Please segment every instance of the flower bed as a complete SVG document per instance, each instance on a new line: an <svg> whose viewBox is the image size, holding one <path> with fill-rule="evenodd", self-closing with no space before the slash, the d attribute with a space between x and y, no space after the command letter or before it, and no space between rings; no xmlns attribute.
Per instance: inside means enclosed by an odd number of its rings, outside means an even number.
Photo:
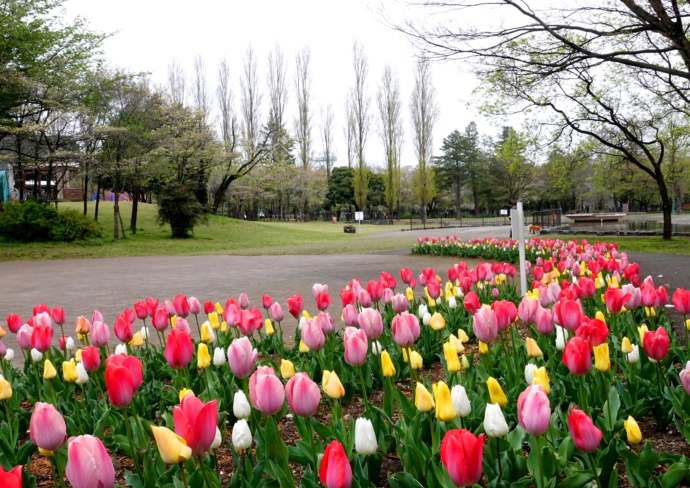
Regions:
<svg viewBox="0 0 690 488"><path fill-rule="evenodd" d="M341 292L336 307L326 285L314 285L313 297L292 296L284 306L263 295L260 306L253 306L245 294L218 304L178 295L172 300L145 299L116 317L111 328L99 313L76 320L73 339L67 336L63 309L37 305L27 321L12 313L6 321L25 358L23 365L0 341L0 412L0 486L49 486L46 476L58 486L92 487L135 486L329 487L370 486L416 487L487 486L584 487L596 481L597 486L680 486L688 481L690 378L686 349L676 337L665 310L668 291L639 276L639 268L613 245L534 239L529 245L531 292L520 298L514 285L515 268L509 264L517 254L515 241L482 240L465 243L448 238L438 240L422 239L414 251L496 259L471 269L461 261L442 275L427 267L416 277L407 268L365 284L353 279ZM671 299L680 315L690 315L690 291L676 290ZM283 324L299 323L295 345L283 341Z"/></svg>

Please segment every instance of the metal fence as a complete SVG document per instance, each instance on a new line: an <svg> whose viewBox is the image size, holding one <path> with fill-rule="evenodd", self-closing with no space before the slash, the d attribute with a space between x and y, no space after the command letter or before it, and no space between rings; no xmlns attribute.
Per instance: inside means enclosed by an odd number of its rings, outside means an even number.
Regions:
<svg viewBox="0 0 690 488"><path fill-rule="evenodd" d="M562 225L561 221L562 215L562 211L559 207L558 209L550 209L531 212L530 220L529 221L526 214L525 217L525 222L529 222L531 220L531 225L538 225L544 228L556 227Z"/></svg>
<svg viewBox="0 0 690 488"><path fill-rule="evenodd" d="M438 217L440 218L414 219L409 219L410 230L420 230L446 228L477 227L488 226L509 226L511 221L508 215L499 215L495 216L490 216L476 217L470 216L459 219ZM562 213L560 208L535 211L524 211L524 220L526 225L538 225L545 228L551 227L560 226Z"/></svg>

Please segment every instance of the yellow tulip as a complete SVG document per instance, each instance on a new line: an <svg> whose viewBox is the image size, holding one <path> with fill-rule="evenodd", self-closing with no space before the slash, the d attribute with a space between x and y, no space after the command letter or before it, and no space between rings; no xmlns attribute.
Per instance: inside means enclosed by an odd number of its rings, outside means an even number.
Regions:
<svg viewBox="0 0 690 488"><path fill-rule="evenodd" d="M448 371L452 373L458 372L462 369L457 350L454 344L451 341L444 343L443 348L446 365Z"/></svg>
<svg viewBox="0 0 690 488"><path fill-rule="evenodd" d="M192 455L192 450L187 444L185 440L166 427L160 427L151 425L151 428L163 461L167 464L176 464L187 461Z"/></svg>
<svg viewBox="0 0 690 488"><path fill-rule="evenodd" d="M543 356L542 352L536 341L529 336L526 340L526 346L527 352L530 358L535 358Z"/></svg>
<svg viewBox="0 0 690 488"><path fill-rule="evenodd" d="M56 369L50 360L46 359L44 363L44 367L43 378L45 380L51 380L57 376L57 372Z"/></svg>
<svg viewBox="0 0 690 488"><path fill-rule="evenodd" d="M462 354L465 350L464 344L463 344L462 340L457 337L453 334L450 334L449 338L449 342L455 347L457 354Z"/></svg>
<svg viewBox="0 0 690 488"><path fill-rule="evenodd" d="M223 321L221 325L221 332L225 332L224 333L228 331L228 325L226 321Z"/></svg>
<svg viewBox="0 0 690 488"><path fill-rule="evenodd" d="M595 315L595 318L602 321L602 322L606 323L606 319L604 314L602 311L598 310Z"/></svg>
<svg viewBox="0 0 690 488"><path fill-rule="evenodd" d="M302 353L308 353L310 350L308 346L301 340L300 339L299 350Z"/></svg>
<svg viewBox="0 0 690 488"><path fill-rule="evenodd" d="M478 341L479 345L479 353L482 354L486 354L489 352L488 345L485 343L481 341Z"/></svg>
<svg viewBox="0 0 690 488"><path fill-rule="evenodd" d="M181 403L184 397L188 395L190 395L195 396L193 391L191 389L183 388L179 393L179 399L180 403Z"/></svg>
<svg viewBox="0 0 690 488"><path fill-rule="evenodd" d="M133 336L132 340L129 343L130 346L135 347L140 347L145 344L144 343L143 335L142 335L141 331L137 331Z"/></svg>
<svg viewBox="0 0 690 488"><path fill-rule="evenodd" d="M208 347L205 343L201 342L198 346L197 353L197 366L199 370L204 370L210 367L211 362L211 358Z"/></svg>
<svg viewBox="0 0 690 488"><path fill-rule="evenodd" d="M647 317L656 317L656 312L654 307L644 307L645 311Z"/></svg>
<svg viewBox="0 0 690 488"><path fill-rule="evenodd" d="M412 351L410 354L411 362L410 361L411 368L417 370L422 368L423 366L423 359L421 355L416 351Z"/></svg>
<svg viewBox="0 0 690 488"><path fill-rule="evenodd" d="M450 291L451 292L452 292L454 287L453 282L449 281L447 281L444 286L444 289L446 293Z"/></svg>
<svg viewBox="0 0 690 488"><path fill-rule="evenodd" d="M462 355L462 357L461 361L463 370L465 370L469 369L470 365L468 360L466 356L464 355Z"/></svg>
<svg viewBox="0 0 690 488"><path fill-rule="evenodd" d="M538 368L534 371L532 384L538 384L542 386L547 394L551 393L550 392L550 380L545 367L541 366L543 367Z"/></svg>
<svg viewBox="0 0 690 488"><path fill-rule="evenodd" d="M201 327L200 336L201 342L205 343L209 343L214 341L215 337L212 326L211 326L210 322L204 322Z"/></svg>
<svg viewBox="0 0 690 488"><path fill-rule="evenodd" d="M624 337L622 341L621 347L621 351L625 354L629 354L634 350L630 341L627 337Z"/></svg>
<svg viewBox="0 0 690 488"><path fill-rule="evenodd" d="M171 326L171 328L175 328L177 319L178 318L177 315L175 315L170 318Z"/></svg>
<svg viewBox="0 0 690 488"><path fill-rule="evenodd" d="M640 340L640 346L643 346L644 342L644 336L648 329L647 325L643 324L643 325L637 327L638 332Z"/></svg>
<svg viewBox="0 0 690 488"><path fill-rule="evenodd" d="M396 373L396 370L389 353L385 350L381 352L381 356L382 368L384 377L394 377Z"/></svg>
<svg viewBox="0 0 690 488"><path fill-rule="evenodd" d="M78 373L76 367L76 363L73 358L69 361L64 361L62 364L63 377L66 382L74 383L78 378Z"/></svg>
<svg viewBox="0 0 690 488"><path fill-rule="evenodd" d="M311 320L311 316L309 314L306 310L303 310L302 314L305 319L307 320Z"/></svg>
<svg viewBox="0 0 690 488"><path fill-rule="evenodd" d="M426 388L421 382L417 382L416 386L415 397L415 405L419 411L423 412L427 412L432 410L435 406L434 398L430 392Z"/></svg>
<svg viewBox="0 0 690 488"><path fill-rule="evenodd" d="M324 370L323 374L322 385L324 392L331 398L335 399L339 399L343 397L345 393L344 388L339 378L335 372Z"/></svg>
<svg viewBox="0 0 690 488"><path fill-rule="evenodd" d="M38 449L41 454L45 457L50 457L54 456L55 453L56 452L45 449L39 447Z"/></svg>
<svg viewBox="0 0 690 488"><path fill-rule="evenodd" d="M437 304L436 305L436 300L433 299L427 295L427 303L429 308L435 308Z"/></svg>
<svg viewBox="0 0 690 488"><path fill-rule="evenodd" d="M690 319L687 319L685 323L686 327L686 329L690 331Z"/></svg>
<svg viewBox="0 0 690 488"><path fill-rule="evenodd" d="M78 363L82 361L82 349L80 348L75 352L74 357Z"/></svg>
<svg viewBox="0 0 690 488"><path fill-rule="evenodd" d="M611 368L611 364L610 360L609 347L607 343L603 343L598 346L594 346L593 350L595 358L595 368L601 372L608 372Z"/></svg>
<svg viewBox="0 0 690 488"><path fill-rule="evenodd" d="M457 336L459 340L463 343L465 343L469 342L469 337L466 332L462 329L459 329L457 332Z"/></svg>
<svg viewBox="0 0 690 488"><path fill-rule="evenodd" d="M6 334L6 330L1 326L0 327L0 339L4 338Z"/></svg>
<svg viewBox="0 0 690 488"><path fill-rule="evenodd" d="M444 298L446 302L450 301L450 299L454 297L452 287L450 290L446 290L444 297Z"/></svg>
<svg viewBox="0 0 690 488"><path fill-rule="evenodd" d="M431 317L430 321L430 325L434 330L438 331L444 329L446 325L446 321L445 320L441 314L437 312L435 312Z"/></svg>
<svg viewBox="0 0 690 488"><path fill-rule="evenodd" d="M0 400L6 400L11 398L12 396L12 389L11 385L8 380L7 380L3 378L1 379L0 380Z"/></svg>
<svg viewBox="0 0 690 488"><path fill-rule="evenodd" d="M294 364L290 361L282 358L280 367L281 375L285 380L289 379L295 375L295 371Z"/></svg>
<svg viewBox="0 0 690 488"><path fill-rule="evenodd" d="M449 422L457 416L456 411L452 401L450 389L442 380L437 383L432 385L433 392L436 405L436 417L438 421Z"/></svg>
<svg viewBox="0 0 690 488"><path fill-rule="evenodd" d="M497 380L490 376L486 383L490 394L491 403L495 403L501 406L507 405L508 401L500 385Z"/></svg>
<svg viewBox="0 0 690 488"><path fill-rule="evenodd" d="M216 302L218 303L215 303L215 308L216 312L218 315L222 315L224 310L220 303Z"/></svg>
<svg viewBox="0 0 690 488"><path fill-rule="evenodd" d="M415 298L413 289L409 287L406 290L406 296L409 302L414 301Z"/></svg>
<svg viewBox="0 0 690 488"><path fill-rule="evenodd" d="M271 320L267 318L265 321L265 328L266 332L265 332L267 336L271 336L275 334L275 331Z"/></svg>
<svg viewBox="0 0 690 488"><path fill-rule="evenodd" d="M220 328L220 324L219 315L217 312L212 312L208 314L208 321L211 326L213 330L217 330Z"/></svg>
<svg viewBox="0 0 690 488"><path fill-rule="evenodd" d="M624 427L626 431L628 442L634 444L639 444L642 440L642 434L638 424L632 416L629 416L627 420L624 421Z"/></svg>

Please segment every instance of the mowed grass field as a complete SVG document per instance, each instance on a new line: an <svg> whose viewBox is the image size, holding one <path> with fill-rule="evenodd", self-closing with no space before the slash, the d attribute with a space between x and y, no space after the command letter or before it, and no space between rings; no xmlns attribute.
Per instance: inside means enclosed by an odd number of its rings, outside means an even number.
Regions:
<svg viewBox="0 0 690 488"><path fill-rule="evenodd" d="M210 215L207 223L195 227L193 236L188 239L171 239L169 226L159 226L156 222L157 206L150 204L139 204L137 232L134 236L129 230L131 202L120 202L122 218L126 228L126 238L115 242L113 238L113 202L101 202L99 209L99 223L103 231L103 237L85 242L65 243L32 243L28 244L0 242L0 261L15 260L90 258L125 256L225 254L316 254L361 253L411 247L416 240L410 236L392 239L357 239L363 235L375 234L391 229L383 226L364 226L355 234L344 234L342 223L334 224L327 222L251 222ZM69 208L82 209L82 203L59 203L59 209ZM89 202L89 215L93 216L95 202Z"/></svg>

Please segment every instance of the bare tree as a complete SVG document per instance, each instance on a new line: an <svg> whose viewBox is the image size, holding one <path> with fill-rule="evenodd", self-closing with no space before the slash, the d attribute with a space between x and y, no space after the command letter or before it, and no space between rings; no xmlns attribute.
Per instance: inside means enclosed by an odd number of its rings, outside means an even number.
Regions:
<svg viewBox="0 0 690 488"><path fill-rule="evenodd" d="M335 161L333 151L334 151L333 144L333 130L334 116L332 107L329 103L324 112L322 109L321 118L321 137L324 154L324 161L326 166L327 178L330 178L332 167Z"/></svg>
<svg viewBox="0 0 690 488"><path fill-rule="evenodd" d="M192 89L192 94L195 107L204 121L208 121L208 116L210 112L210 98L206 73L206 68L202 55L195 55L193 63L194 73L194 77Z"/></svg>
<svg viewBox="0 0 690 488"><path fill-rule="evenodd" d="M385 172L385 201L389 211L393 213L399 204L400 168L400 160L403 139L402 104L398 77L388 64L384 69L377 97L377 102L381 124L380 131L381 142L384 148L386 164Z"/></svg>
<svg viewBox="0 0 690 488"><path fill-rule="evenodd" d="M296 55L296 71L295 86L297 95L298 111L298 119L296 125L296 132L299 149L299 155L303 169L308 169L310 165L312 139L311 135L312 127L312 115L310 110L311 98L311 88L312 80L310 68L311 54L309 47L305 47Z"/></svg>
<svg viewBox="0 0 690 488"><path fill-rule="evenodd" d="M356 163L354 183L354 197L357 208L361 210L366 206L368 189L368 176L365 157L365 148L370 128L371 117L369 113L370 99L366 92L366 82L368 74L368 61L361 44L355 42L353 46L353 65L355 77L355 82L351 90L350 102L354 121L354 144Z"/></svg>
<svg viewBox="0 0 690 488"><path fill-rule="evenodd" d="M280 130L284 127L284 114L287 101L288 90L286 81L287 71L283 54L280 46L276 43L273 50L268 54L268 74L269 110L269 127Z"/></svg>
<svg viewBox="0 0 690 488"><path fill-rule="evenodd" d="M170 98L172 102L181 106L184 106L186 97L187 86L186 77L186 73L184 69L177 58L174 58L168 66L168 87Z"/></svg>
<svg viewBox="0 0 690 488"><path fill-rule="evenodd" d="M347 93L345 104L346 124L344 129L347 145L348 167L352 168L355 164L354 163L356 151L355 138L355 120L352 99L352 93Z"/></svg>
<svg viewBox="0 0 690 488"><path fill-rule="evenodd" d="M258 66L254 51L250 44L246 51L243 63L243 75L240 81L242 98L241 99L242 128L245 147L245 155L248 160L256 150L257 146L257 140L261 128L260 123L260 109L262 97L259 91Z"/></svg>
<svg viewBox="0 0 690 488"><path fill-rule="evenodd" d="M435 88L433 87L428 59L419 58L415 74L415 82L411 98L410 105L412 123L414 148L418 163L415 179L415 192L421 208L422 218L425 222L427 216L427 207L436 192L433 177L433 171L430 165L433 152L433 129L438 117L439 110L436 100Z"/></svg>

